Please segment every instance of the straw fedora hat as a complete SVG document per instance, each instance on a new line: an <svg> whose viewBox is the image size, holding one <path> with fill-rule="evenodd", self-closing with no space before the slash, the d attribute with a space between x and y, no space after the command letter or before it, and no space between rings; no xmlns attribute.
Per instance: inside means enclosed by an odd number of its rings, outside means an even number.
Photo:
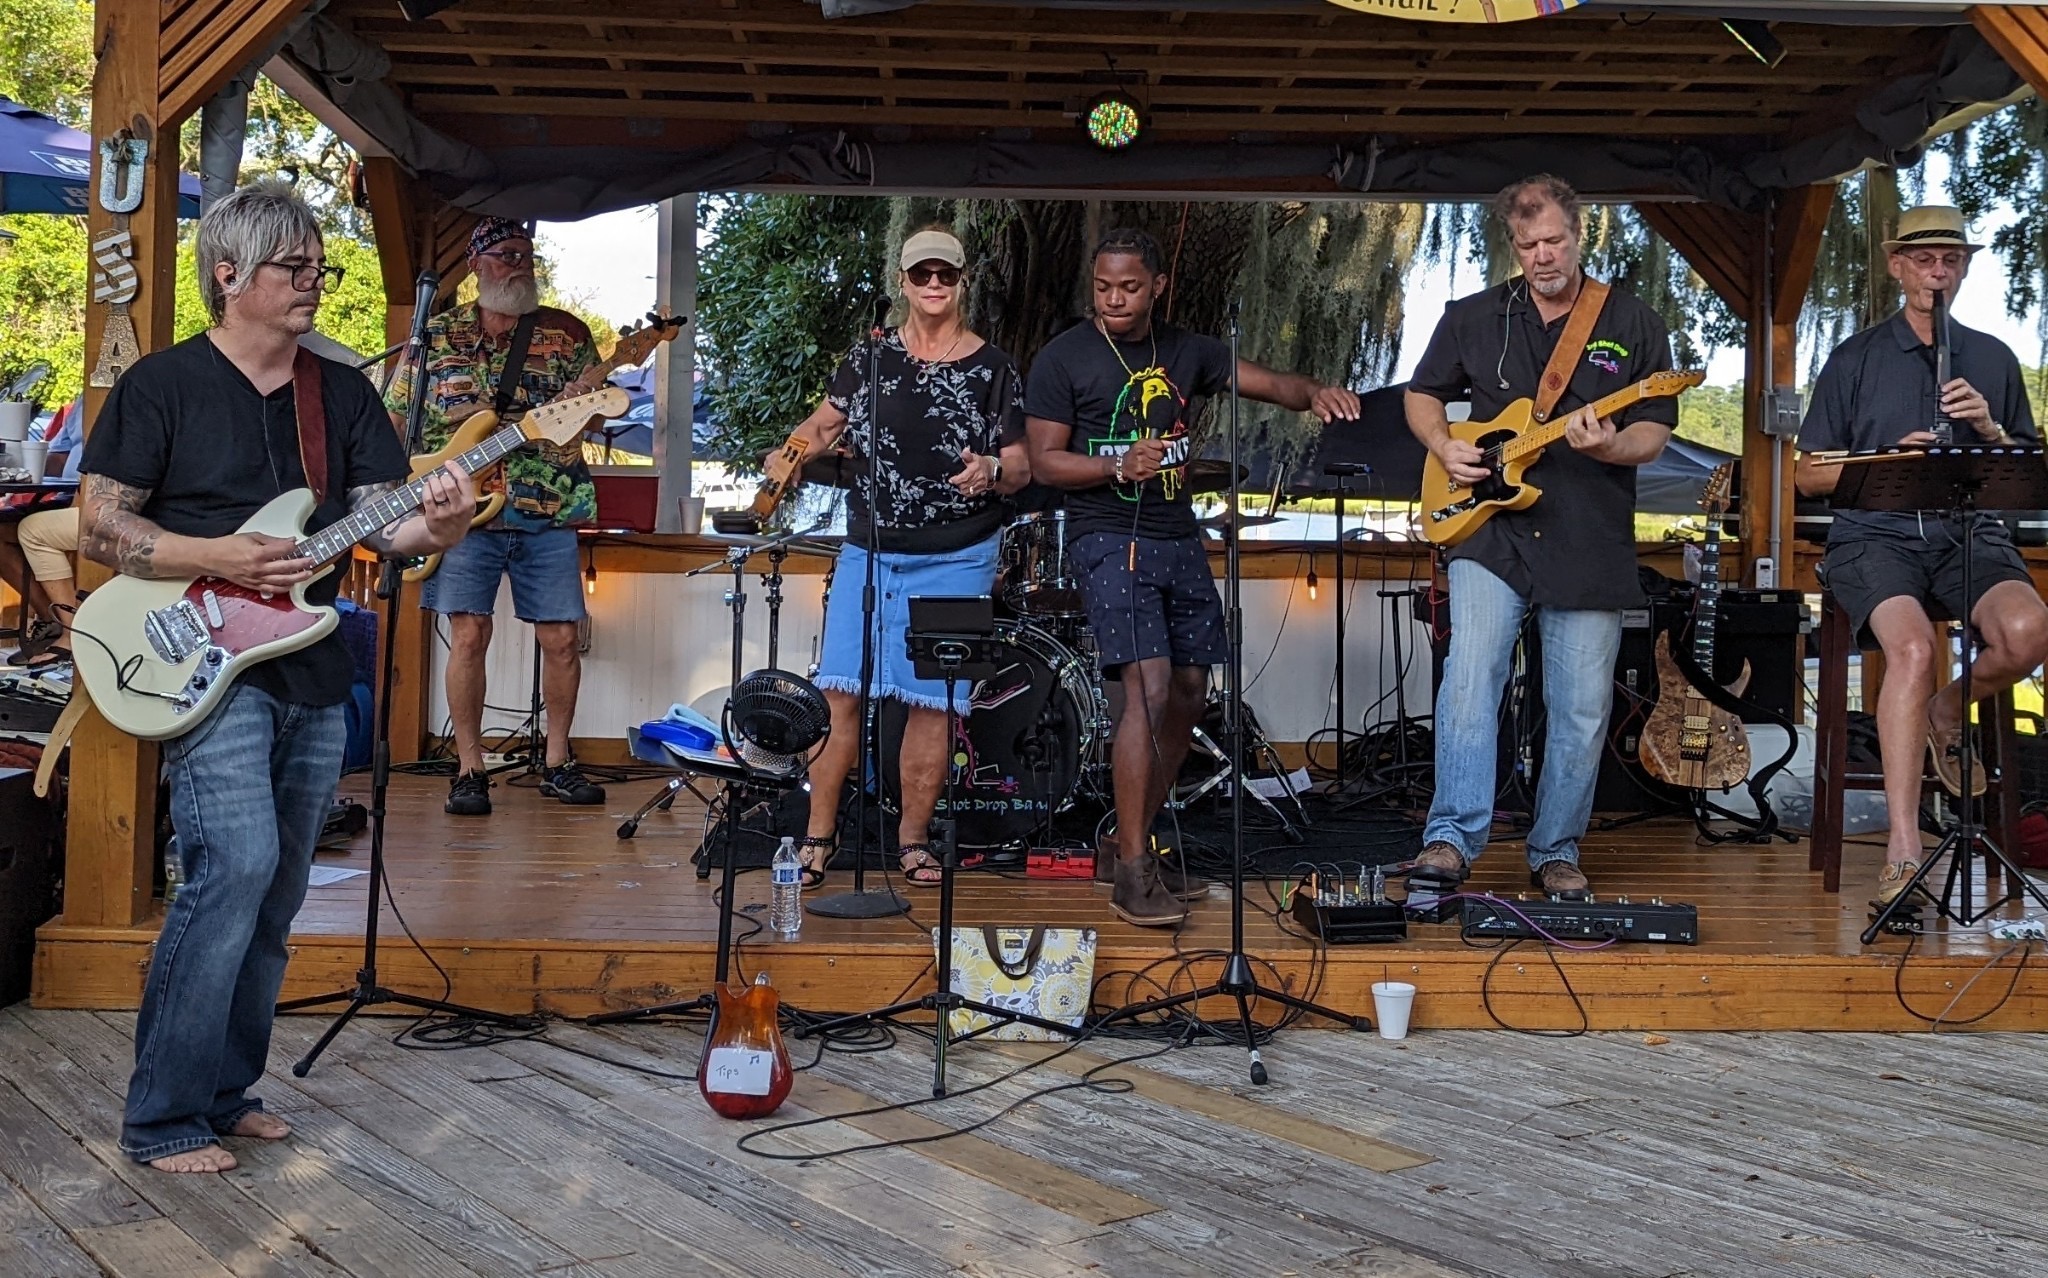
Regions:
<svg viewBox="0 0 2048 1278"><path fill-rule="evenodd" d="M1924 247L1956 247L1974 251L1984 246L1969 241L1963 216L1959 209L1949 206L1922 205L1901 212L1896 238L1884 240L1883 247L1889 253Z"/></svg>

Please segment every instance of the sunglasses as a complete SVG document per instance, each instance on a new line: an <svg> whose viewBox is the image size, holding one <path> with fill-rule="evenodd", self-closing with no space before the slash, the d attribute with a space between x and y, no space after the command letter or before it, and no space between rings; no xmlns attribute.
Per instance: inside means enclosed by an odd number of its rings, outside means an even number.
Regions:
<svg viewBox="0 0 2048 1278"><path fill-rule="evenodd" d="M948 266L933 268L920 265L907 268L906 273L909 280L914 286L921 287L928 286L935 277L943 287L952 288L959 284L962 272L959 268Z"/></svg>

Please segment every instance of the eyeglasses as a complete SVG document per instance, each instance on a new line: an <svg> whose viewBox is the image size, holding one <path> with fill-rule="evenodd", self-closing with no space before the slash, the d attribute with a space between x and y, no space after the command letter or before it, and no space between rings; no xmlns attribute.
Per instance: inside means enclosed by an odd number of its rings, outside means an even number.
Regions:
<svg viewBox="0 0 2048 1278"><path fill-rule="evenodd" d="M508 268L516 269L538 261L538 256L535 252L518 250L494 250L476 253L475 256L493 258L499 261Z"/></svg>
<svg viewBox="0 0 2048 1278"><path fill-rule="evenodd" d="M1906 259L1921 270L1930 270L1939 265L1944 266L1951 270L1959 270L1968 259L1968 254L1960 251L1954 251L1939 253L1924 250L1902 254Z"/></svg>
<svg viewBox="0 0 2048 1278"><path fill-rule="evenodd" d="M962 273L959 268L948 266L933 268L920 265L911 267L906 270L907 277L914 286L921 287L927 286L936 277L942 286L952 288L959 284Z"/></svg>
<svg viewBox="0 0 2048 1278"><path fill-rule="evenodd" d="M338 287L344 278L346 270L341 266L272 260L260 262L258 266L271 266L290 271L293 288L301 293L311 291L319 284L329 291Z"/></svg>

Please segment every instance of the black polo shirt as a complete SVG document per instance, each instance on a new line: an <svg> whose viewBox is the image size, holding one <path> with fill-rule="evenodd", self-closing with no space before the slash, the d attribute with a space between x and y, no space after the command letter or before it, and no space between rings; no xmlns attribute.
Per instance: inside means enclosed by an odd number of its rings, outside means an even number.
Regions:
<svg viewBox="0 0 2048 1278"><path fill-rule="evenodd" d="M1832 450L1871 451L1893 446L1908 434L1932 428L1938 411L1934 349L1917 337L1902 311L1850 337L1832 353L1813 385L1810 404L1796 444L1801 452ZM1966 381L1983 395L1995 420L2014 438L2038 443L2038 435L2016 355L1998 338L1951 321L1951 375ZM1836 510L1829 534L1830 544L1873 535L1921 540L1926 522L1938 514ZM1959 426L1958 443L1980 438L1969 426Z"/></svg>
<svg viewBox="0 0 2048 1278"><path fill-rule="evenodd" d="M1450 558L1477 560L1534 605L1568 609L1620 610L1643 603L1636 565L1634 518L1636 495L1636 468L1597 462L1560 441L1526 472L1526 480L1544 493L1528 510L1495 513L1478 531L1450 551ZM1546 324L1529 299L1525 281L1518 279L1448 304L1408 388L1449 403L1469 399L1473 421L1492 420L1517 399L1532 398L1569 317ZM1642 302L1617 287L1611 291L1565 393L1560 398L1553 419L1672 366L1668 329L1660 317ZM1617 428L1646 420L1672 428L1678 419L1675 397L1644 400L1616 415Z"/></svg>

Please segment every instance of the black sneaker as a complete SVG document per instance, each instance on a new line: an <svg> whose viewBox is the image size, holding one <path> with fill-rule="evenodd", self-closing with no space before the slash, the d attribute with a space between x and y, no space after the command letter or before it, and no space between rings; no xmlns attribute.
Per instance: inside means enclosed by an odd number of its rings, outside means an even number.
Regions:
<svg viewBox="0 0 2048 1278"><path fill-rule="evenodd" d="M450 814L468 816L482 816L491 814L492 805L489 793L492 784L484 771L459 773L451 783L449 796L444 805L444 811Z"/></svg>
<svg viewBox="0 0 2048 1278"><path fill-rule="evenodd" d="M555 798L568 805L577 806L589 806L602 804L606 797L604 789L588 780L581 772L574 761L570 760L546 770L539 788L542 796Z"/></svg>

